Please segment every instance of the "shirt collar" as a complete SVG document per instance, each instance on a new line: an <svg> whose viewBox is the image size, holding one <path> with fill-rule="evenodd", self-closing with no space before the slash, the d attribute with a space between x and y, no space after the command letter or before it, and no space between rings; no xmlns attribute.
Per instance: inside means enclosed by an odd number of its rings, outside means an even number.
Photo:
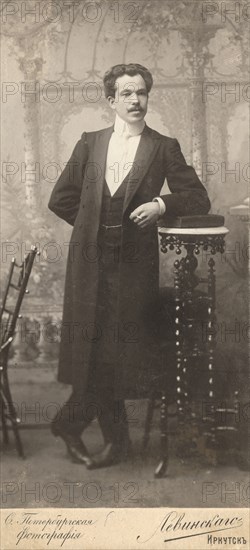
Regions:
<svg viewBox="0 0 250 550"><path fill-rule="evenodd" d="M116 117L114 125L114 132L120 136L136 136L141 134L145 126L145 122L146 121L142 120L130 125L128 124L116 114Z"/></svg>

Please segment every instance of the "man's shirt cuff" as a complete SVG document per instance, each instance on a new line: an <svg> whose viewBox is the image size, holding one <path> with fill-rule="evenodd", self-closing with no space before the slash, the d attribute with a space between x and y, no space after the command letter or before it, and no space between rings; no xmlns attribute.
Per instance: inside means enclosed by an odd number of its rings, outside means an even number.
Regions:
<svg viewBox="0 0 250 550"><path fill-rule="evenodd" d="M166 210L166 207L164 201L159 197L155 197L153 200L153 202L156 202L157 201L160 207L160 216L163 216Z"/></svg>

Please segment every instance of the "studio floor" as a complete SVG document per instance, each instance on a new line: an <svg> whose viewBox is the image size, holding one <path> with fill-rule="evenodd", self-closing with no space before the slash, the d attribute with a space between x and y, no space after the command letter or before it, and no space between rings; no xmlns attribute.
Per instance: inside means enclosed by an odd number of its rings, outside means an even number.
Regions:
<svg viewBox="0 0 250 550"><path fill-rule="evenodd" d="M9 445L1 450L1 507L6 508L55 507L59 508L118 507L225 507L249 507L249 491L250 481L249 472L242 471L235 465L233 460L216 464L213 456L199 452L181 453L174 435L170 435L169 465L165 479L154 479L154 472L160 457L159 410L155 413L149 445L146 453L142 453L141 447L147 400L137 401L129 426L133 447L133 457L126 462L110 467L92 471L88 471L83 465L73 464L68 457L63 441L54 437L49 430L49 418L56 406L67 398L69 389L58 384L54 378L46 375L46 371L36 373L36 381L27 374L19 380L14 368L11 374L14 401L18 404L24 428L20 432L26 456L25 460L19 457L16 451L12 433ZM99 452L103 444L98 422L94 421L84 433L84 441L91 453ZM30 382L23 384L24 379ZM32 424L32 428L27 427Z"/></svg>

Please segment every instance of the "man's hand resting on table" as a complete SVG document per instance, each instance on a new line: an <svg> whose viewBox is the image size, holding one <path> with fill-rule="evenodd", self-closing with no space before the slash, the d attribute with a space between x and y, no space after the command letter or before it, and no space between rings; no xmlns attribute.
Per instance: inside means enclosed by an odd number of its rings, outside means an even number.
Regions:
<svg viewBox="0 0 250 550"><path fill-rule="evenodd" d="M158 220L160 216L160 204L156 201L152 202L145 203L136 208L130 215L130 219L141 228L144 228L155 224Z"/></svg>

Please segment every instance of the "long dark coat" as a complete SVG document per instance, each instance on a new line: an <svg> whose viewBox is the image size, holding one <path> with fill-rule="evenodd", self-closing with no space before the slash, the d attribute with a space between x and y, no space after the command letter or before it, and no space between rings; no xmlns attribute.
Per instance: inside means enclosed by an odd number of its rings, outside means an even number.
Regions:
<svg viewBox="0 0 250 550"><path fill-rule="evenodd" d="M114 339L117 344L117 362L115 382L116 395L123 396L145 384L151 370L157 367L158 358L157 325L154 314L157 301L159 281L159 258L157 230L156 226L140 229L129 218L130 213L138 206L149 201L159 195L166 176L171 194L162 196L166 206L166 216L204 214L208 212L210 204L205 190L192 167L187 165L177 140L164 136L145 125L129 177L123 208L119 285L118 325L114 331ZM98 257L101 252L97 243L108 144L113 130L113 126L96 132L84 133L76 145L69 161L54 188L49 203L49 208L58 216L74 226L71 239L71 248L67 265L64 306L59 365L59 380L84 390L87 386L91 355L101 329L95 326L98 285Z"/></svg>

